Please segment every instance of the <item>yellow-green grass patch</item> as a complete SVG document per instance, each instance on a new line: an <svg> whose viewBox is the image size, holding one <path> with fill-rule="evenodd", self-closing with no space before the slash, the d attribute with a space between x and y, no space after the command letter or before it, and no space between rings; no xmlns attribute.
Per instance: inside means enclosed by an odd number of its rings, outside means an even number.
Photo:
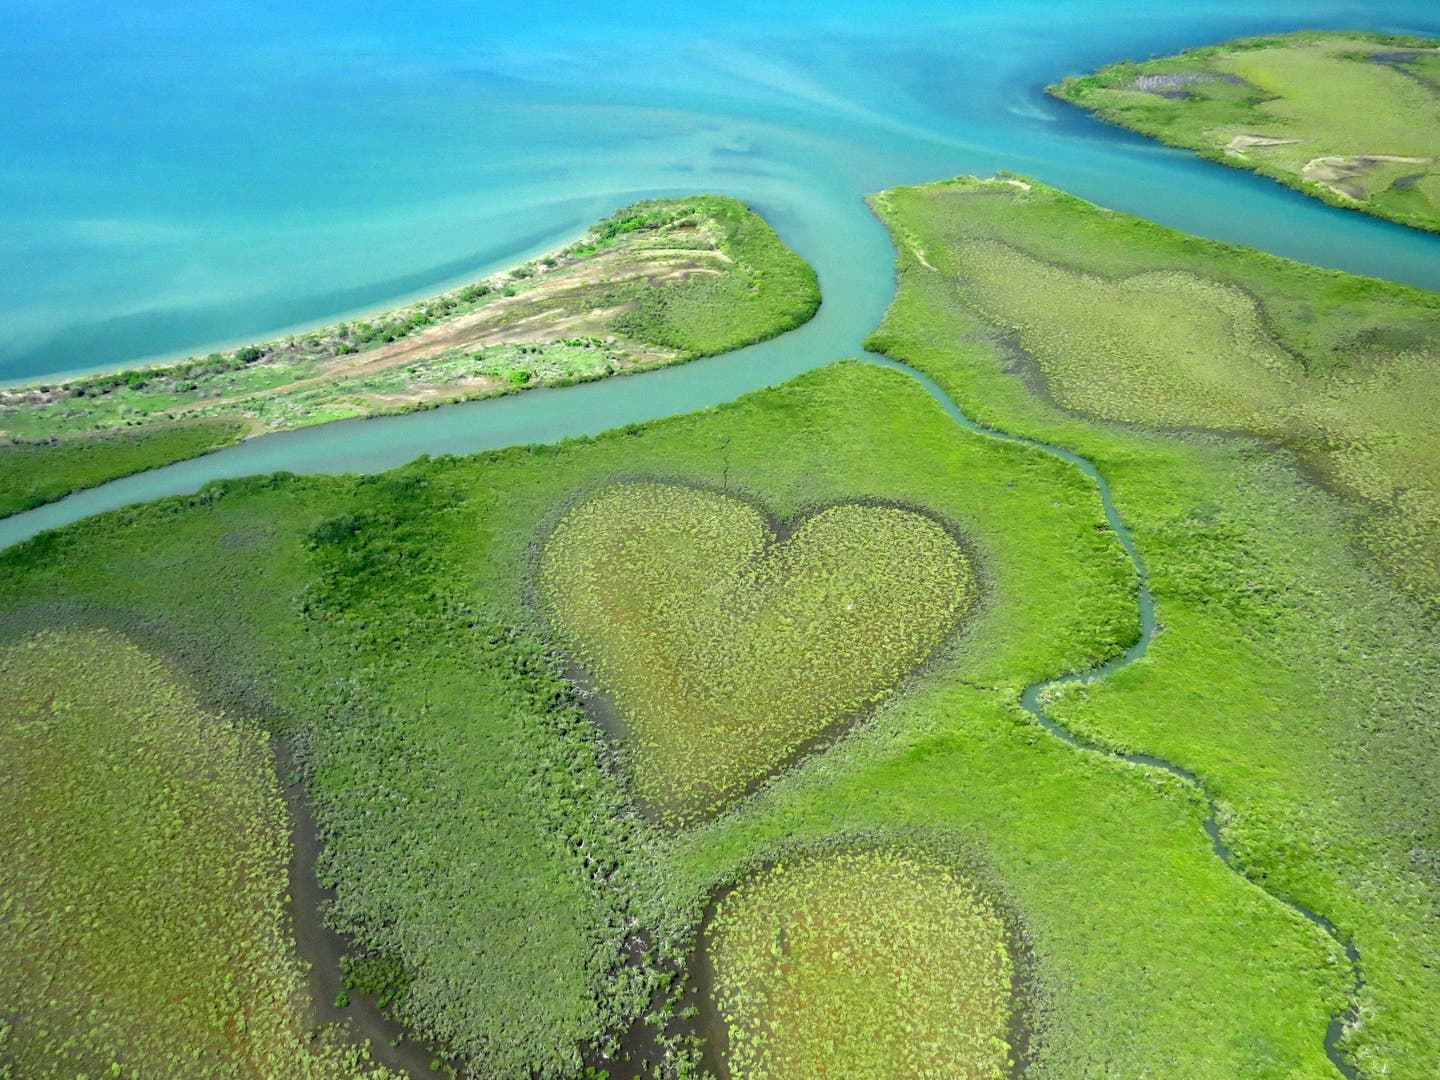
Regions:
<svg viewBox="0 0 1440 1080"><path fill-rule="evenodd" d="M388 1076L355 1047L312 1036L301 968L290 939L286 906L288 820L264 733L205 711L159 660L112 631L74 630L39 634L0 651L0 954L0 1015L10 1026L2 1057L26 1078L187 1076L320 1078Z"/></svg>
<svg viewBox="0 0 1440 1080"><path fill-rule="evenodd" d="M829 506L778 532L756 506L728 495L672 483L632 483L605 488L565 513L544 544L539 575L544 600L559 629L601 688L608 692L630 753L636 795L669 824L691 822L729 803L842 720L877 703L932 652L972 602L977 589L969 558L949 529L930 516L902 507L851 503Z"/></svg>
<svg viewBox="0 0 1440 1080"><path fill-rule="evenodd" d="M1319 477L1369 510L1359 530L1365 545L1414 595L1440 604L1440 418L1433 406L1440 383L1440 304L1434 294L1333 272L1190 237L1099 208L1036 183L1026 190L1002 181L958 180L949 184L884 193L877 204L892 220L901 206L931 233L922 280L961 303L981 335L1002 348L1054 403L1086 416L1159 428L1251 433L1293 448Z"/></svg>
<svg viewBox="0 0 1440 1080"><path fill-rule="evenodd" d="M873 851L807 859L779 865L744 881L718 904L706 935L717 1008L727 1028L727 1067L732 1080L807 1080L843 1076L850 1080L945 1077L951 1080L990 1080L1008 1075L1012 1062L1009 1038L1015 970L1005 921L994 903L967 878L950 869L895 852Z"/></svg>
<svg viewBox="0 0 1440 1080"><path fill-rule="evenodd" d="M1045 377L1050 390L1062 404L1102 418L1152 424L1222 427L1249 427L1273 423L1272 416L1296 390L1292 360L1268 334L1255 301L1237 288L1181 271L1154 271L1114 280L1049 263L999 242L977 238L947 249L945 263L989 321L1006 327Z"/></svg>

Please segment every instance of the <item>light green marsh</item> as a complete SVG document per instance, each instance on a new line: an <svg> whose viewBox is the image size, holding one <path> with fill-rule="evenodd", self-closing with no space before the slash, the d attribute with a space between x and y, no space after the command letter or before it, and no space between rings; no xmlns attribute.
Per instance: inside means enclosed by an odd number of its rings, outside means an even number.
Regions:
<svg viewBox="0 0 1440 1080"><path fill-rule="evenodd" d="M948 869L896 853L877 851L802 860L777 866L747 880L719 902L708 932L717 1006L727 1026L729 1075L735 1080L816 1080L844 1075L849 1080L902 1080L944 1076L953 1080L1000 1080L1013 1064L1008 1036L1015 971L1004 921L992 902L965 878Z"/></svg>
<svg viewBox="0 0 1440 1080"><path fill-rule="evenodd" d="M992 342L1041 395L1076 414L1145 426L1253 433L1295 450L1316 473L1368 511L1362 530L1369 549L1415 597L1440 604L1440 417L1431 405L1440 386L1440 295L1306 266L1248 250L1200 240L1108 211L1035 183L962 181L878 197L882 214L929 203L926 239L907 242L931 264L924 287L941 284L969 312L968 338ZM949 215L934 214L938 198L948 203Z"/></svg>
<svg viewBox="0 0 1440 1080"><path fill-rule="evenodd" d="M668 822L688 822L727 804L837 722L880 701L931 652L975 597L975 580L967 556L948 530L931 517L893 506L849 504L831 506L803 519L781 540L758 508L733 497L674 484L640 483L605 489L568 512L545 543L539 576L545 600L561 632L613 699L630 747L636 792Z"/></svg>
<svg viewBox="0 0 1440 1080"><path fill-rule="evenodd" d="M1141 63L1121 62L1048 88L1053 95L1092 110L1105 119L1235 167L1251 169L1335 205L1361 210L1423 229L1440 230L1440 40L1346 31L1306 31L1208 46Z"/></svg>
<svg viewBox="0 0 1440 1080"><path fill-rule="evenodd" d="M655 953L679 966L715 888L787 853L879 839L924 849L977 851L1027 936L1039 1008L1026 1060L1029 1077L1331 1075L1320 1040L1348 985L1319 931L1225 868L1212 854L1193 792L1171 778L1076 751L1044 733L1014 705L1023 685L1112 657L1136 637L1135 572L1105 525L1093 483L1073 467L1039 451L966 433L907 375L847 362L715 409L557 446L423 462L376 478L287 477L227 482L204 493L96 518L0 554L0 609L7 620L63 603L108 619L124 613L165 637L196 685L254 702L294 741L326 847L320 876L338 892L330 916L365 949L400 960L411 977L403 1018L447 1044L476 1074L574 1080L586 1045L604 1046L656 1001L657 973L632 966L636 928L647 929ZM639 476L683 477L702 491L741 490L780 519L803 522L818 506L913 506L961 529L985 583L958 634L917 679L837 740L703 825L672 831L642 820L553 660L561 641L536 623L535 538L547 536L576 497ZM1197 726L1194 687L1158 702L1141 694L1140 718ZM1222 551L1189 564L1193 591L1224 591L1231 571ZM1163 641L1184 643L1194 627L1171 602ZM1157 469L1143 477L1152 493L1189 480ZM921 318L916 324L948 347L958 336ZM1259 724L1242 733L1241 747L1271 733Z"/></svg>
<svg viewBox="0 0 1440 1080"><path fill-rule="evenodd" d="M389 1077L360 1052L310 1030L303 976L289 933L286 897L289 826L265 734L204 711L162 663L118 634L106 631L66 631L39 635L0 651L0 926L0 1010L11 1026L2 1057L26 1078L124 1077L269 1078Z"/></svg>
<svg viewBox="0 0 1440 1080"><path fill-rule="evenodd" d="M1435 763L1440 740L1434 603L1440 599L1435 409L1440 296L1195 238L1011 177L894 189L875 200L900 248L900 294L871 346L925 370L982 422L1082 452L1102 470L1148 570L1160 628L1144 658L1092 685L1063 688L1047 704L1055 721L1097 743L1161 757L1194 772L1218 803L1224 840L1248 879L1328 917L1359 952L1364 983L1355 994L1352 968L1338 944L1329 942L1329 964L1352 988L1331 1005L1359 1004L1341 1046L1363 1075L1426 1078L1440 1073L1433 1021L1440 1004L1435 913L1439 909ZM1217 1075L1289 1075L1272 1040L1246 1040L1244 1068L1209 1069ZM1177 285L1201 281L1215 314L1185 313ZM1151 318L1149 307L1169 307L1174 321Z"/></svg>

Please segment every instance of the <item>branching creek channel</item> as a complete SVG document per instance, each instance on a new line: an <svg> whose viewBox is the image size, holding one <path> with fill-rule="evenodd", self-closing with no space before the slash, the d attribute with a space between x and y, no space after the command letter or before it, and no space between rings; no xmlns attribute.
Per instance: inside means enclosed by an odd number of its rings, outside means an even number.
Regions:
<svg viewBox="0 0 1440 1080"><path fill-rule="evenodd" d="M1087 671L1062 675L1029 684L1020 695L1020 706L1047 732L1081 753L1091 753L1168 773L1200 793L1207 807L1203 825L1215 854L1227 868L1322 931L1344 951L1352 971L1351 1003L1332 1016L1323 1039L1327 1057L1345 1080L1362 1080L1360 1072L1344 1055L1340 1045L1345 1030L1357 1017L1357 999L1364 981L1359 952L1352 942L1345 940L1330 920L1305 906L1268 891L1245 875L1222 836L1218 806L1199 777L1189 769L1153 755L1113 751L1083 739L1056 722L1046 711L1045 700L1050 690L1071 684L1094 684L1146 655L1157 630L1157 607L1145 563L1113 500L1109 482L1091 461L1062 447L975 423L935 380L910 366L876 353L861 353L864 361L900 372L917 381L956 424L975 435L1034 448L1076 467L1096 485L1106 521L1136 571L1140 632L1136 641L1120 655ZM642 1080L651 1073L640 1070L656 1062L632 1063L603 1061L614 1080ZM714 990L706 964L696 964L692 955L689 976L696 983L687 993L687 1000ZM724 1039L724 1020L711 1014L704 1034L708 1042ZM705 1066L723 1069L723 1061L713 1045L706 1045ZM631 1052L640 1048L644 1039L625 1039ZM707 916L714 909L715 895L706 906Z"/></svg>
<svg viewBox="0 0 1440 1080"><path fill-rule="evenodd" d="M863 357L872 363L902 371L918 381L958 425L980 436L1032 447L1073 465L1096 484L1107 522L1137 573L1140 633L1136 641L1116 658L1084 672L1068 674L1030 684L1021 694L1020 704L1047 732L1079 751L1103 755L1135 765L1162 770L1182 780L1205 797L1207 810L1203 825L1216 855L1229 869L1320 929L1344 950L1352 971L1351 1003L1331 1017L1323 1041L1328 1058L1346 1080L1360 1080L1360 1072L1344 1055L1339 1043L1347 1027L1357 1019L1358 996L1364 982L1359 951L1351 941L1344 939L1328 917L1263 888L1245 875L1222 836L1217 804L1197 774L1168 760L1150 755L1113 751L1083 739L1056 722L1046 711L1045 700L1050 690L1070 684L1091 685L1146 655L1157 630L1157 607L1143 558L1115 505L1108 481L1091 461L1064 448L975 423L933 379L910 367L874 353Z"/></svg>
<svg viewBox="0 0 1440 1080"><path fill-rule="evenodd" d="M1245 875L1222 836L1218 807L1200 778L1190 770L1157 756L1113 751L1082 739L1056 722L1046 711L1045 700L1050 690L1070 684L1091 685L1146 655L1156 631L1156 604L1142 557L1114 503L1108 482L1091 461L1059 446L976 424L932 379L913 368L877 354L864 353L862 360L898 371L916 380L958 425L979 436L1032 447L1075 466L1096 484L1106 520L1137 573L1140 637L1118 657L1085 672L1067 674L1031 684L1021 693L1020 704L1046 731L1080 752L1097 754L1171 774L1199 792L1208 803L1204 826L1216 855L1226 867L1320 929L1345 952L1353 974L1351 1004L1331 1017L1324 1039L1327 1057L1345 1079L1360 1080L1360 1073L1341 1051L1340 1041L1346 1029L1357 1018L1356 1000L1364 980L1358 951L1326 917L1294 901L1269 892ZM337 965L345 942L322 924L318 911L327 897L314 881L314 861L318 851L312 823L293 789L290 806L296 818L296 865L292 872L296 906L317 909L293 912L300 954L312 965L311 987L324 1021L343 1018L332 997L342 985ZM0 526L0 549L44 531L135 500L134 477L99 486L35 511L13 515ZM352 995L352 1008L345 1010L354 1036L370 1040L377 1061L404 1069L417 1079L441 1076L426 1066L435 1049L414 1041L405 1028L384 1016L364 995ZM644 385L657 374L664 378L684 380L686 367L698 371L725 358L716 358L640 376L548 392L557 397L601 389L612 392ZM242 475L243 469L174 480L164 491L147 493L149 497L191 491L216 475ZM731 390L752 391L795 373L791 373ZM367 472L391 467L399 461L377 461ZM758 349L783 348L786 335ZM542 400L537 390L521 396ZM444 416L444 408L426 416Z"/></svg>

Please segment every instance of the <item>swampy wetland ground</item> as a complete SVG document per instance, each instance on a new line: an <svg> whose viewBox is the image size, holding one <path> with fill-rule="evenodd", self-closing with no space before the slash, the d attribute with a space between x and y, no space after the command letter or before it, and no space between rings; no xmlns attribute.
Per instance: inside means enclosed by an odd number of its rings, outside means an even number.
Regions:
<svg viewBox="0 0 1440 1080"><path fill-rule="evenodd" d="M693 822L723 809L838 724L883 700L953 629L974 600L974 574L960 541L941 523L899 506L836 504L777 527L759 508L729 495L674 484L630 483L600 492L569 511L544 542L538 581L553 625L604 695L630 753L635 792L659 819L673 824Z"/></svg>
<svg viewBox="0 0 1440 1080"><path fill-rule="evenodd" d="M6 1076L56 1078L88 1075L133 1078L176 1074L206 1077L255 1075L382 1080L393 1075L374 1066L360 1049L329 1033L313 1040L302 969L294 957L285 887L290 828L265 732L206 712L163 662L113 631L74 628L30 637L0 654L0 747L4 757L0 829L9 862L0 887L0 995L6 1014L0 1058Z"/></svg>
<svg viewBox="0 0 1440 1080"><path fill-rule="evenodd" d="M1363 1074L1434 1071L1426 1015L1438 989L1433 975L1436 827L1432 762L1440 735L1428 686L1435 675L1433 542L1417 540L1434 522L1433 510L1416 510L1408 524L1385 490L1415 491L1407 460L1433 459L1433 427L1424 410L1380 391L1365 402L1386 419L1375 434L1341 416L1288 426L1312 402L1343 403L1355 385L1401 386L1414 366L1416 403L1433 400L1434 297L1197 241L1024 182L963 182L889 192L876 201L901 247L901 294L872 345L929 373L982 422L1064 445L1090 458L1105 476L1147 564L1163 630L1145 658L1093 686L1065 687L1048 705L1052 717L1094 742L1162 757L1200 776L1228 816L1223 833L1247 874L1268 889L1329 915L1364 958L1359 1021L1343 1045ZM1131 335L1137 288L1156 310L1171 287L1187 290L1186 316L1140 343ZM1217 357L1244 355L1262 340L1272 359L1225 378L1243 405L1205 388ZM1012 295L1034 295L1037 280L1048 280L1057 301L1044 325L1004 307ZM1123 371L1105 366L1106 350L1127 347L1134 362ZM1368 462L1367 487L1343 458L1351 453ZM1205 319L1241 341L1202 336ZM1218 318L1244 295L1245 317Z"/></svg>
<svg viewBox="0 0 1440 1080"><path fill-rule="evenodd" d="M963 1080L1006 1077L1015 1063L1007 1037L1016 967L1004 920L983 893L949 868L883 851L798 860L772 867L738 885L718 902L707 926L709 963L713 966L715 1007L726 1021L728 1071L735 1077L773 1078L827 1075L841 1061L849 1073L862 1076L952 1076ZM875 1036L887 1031L904 1031L903 1041Z"/></svg>
<svg viewBox="0 0 1440 1080"><path fill-rule="evenodd" d="M1320 1037L1349 984L1324 935L1217 862L1201 827L1205 806L1173 777L1077 753L1036 727L1016 705L1023 685L1112 656L1136 635L1133 569L1106 526L1091 482L1046 453L965 433L907 375L852 362L721 408L573 444L422 463L373 479L285 478L225 483L196 498L162 501L47 535L4 554L7 610L60 602L77 617L142 620L218 693L250 699L297 745L327 847L322 874L338 888L337 922L375 952L403 957L415 975L400 1012L491 1073L534 1067L556 1076L579 1066L580 1047L646 1007L671 962L681 962L709 892L790 845L846 838L865 845L932 835L977 854L1033 939L1036 993L1032 1074L1066 1076L1108 1069L1242 1076L1258 1062L1321 1076L1329 1070ZM838 742L707 825L672 833L630 812L622 751L601 744L534 625L534 599L523 586L530 547L574 495L640 471L745 492L786 517L818 504L882 498L924 508L963 529L975 548L982 600L927 677ZM614 966L635 924L652 934L654 966ZM159 581L206 580L204 600L156 587ZM556 976L536 988L537 965Z"/></svg>

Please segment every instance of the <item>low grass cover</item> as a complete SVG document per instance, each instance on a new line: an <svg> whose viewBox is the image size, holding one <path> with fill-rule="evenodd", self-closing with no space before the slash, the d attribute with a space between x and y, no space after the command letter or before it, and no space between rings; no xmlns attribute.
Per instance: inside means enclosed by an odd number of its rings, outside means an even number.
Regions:
<svg viewBox="0 0 1440 1080"><path fill-rule="evenodd" d="M1102 419L1154 426L1250 432L1292 448L1323 480L1367 509L1361 542L1419 600L1440 606L1440 421L1432 407L1440 381L1440 295L1299 264L1250 250L1201 240L1104 210L1036 184L1027 192L1011 183L955 185L951 204L965 209L944 226L941 251L928 256L978 322L968 333L989 335L1033 381L1036 389L1067 409Z"/></svg>
<svg viewBox="0 0 1440 1080"><path fill-rule="evenodd" d="M1101 745L1155 755L1191 770L1219 802L1223 837L1249 879L1328 917L1359 952L1364 983L1340 1047L1363 1076L1429 1077L1440 1072L1432 1020L1440 1008L1440 978L1431 960L1440 948L1440 800L1434 764L1440 757L1436 628L1434 371L1438 297L1412 289L1307 267L1244 249L1187 237L1010 176L895 189L875 199L900 248L901 292L871 345L930 374L983 423L1070 448L1098 464L1145 560L1162 627L1145 658L1095 684L1058 689L1046 707L1058 723ZM1270 1051L1256 1043L1243 1075L1265 1075ZM1332 942L1329 959L1337 971L1350 967Z"/></svg>
<svg viewBox="0 0 1440 1080"><path fill-rule="evenodd" d="M49 442L0 442L0 517L27 510L75 491L127 475L188 458L240 441L249 426L240 420L215 420L150 426L89 437L70 437Z"/></svg>
<svg viewBox="0 0 1440 1080"><path fill-rule="evenodd" d="M0 1066L23 1078L126 1077L389 1077L356 1048L310 1030L302 971L295 957L285 910L289 827L264 733L204 711L165 665L117 633L97 630L44 632L0 649L0 887Z"/></svg>
<svg viewBox="0 0 1440 1080"><path fill-rule="evenodd" d="M717 354L773 337L809 320L819 308L820 296L815 272L803 259L785 245L766 222L733 198L707 196L683 201L676 210L664 203L645 203L617 215L623 221L635 211L653 207L673 216L672 222L705 215L718 234L716 246L724 264L720 273L688 276L655 289L626 286L614 295L622 308L610 327L625 337L675 350L683 359Z"/></svg>
<svg viewBox="0 0 1440 1080"><path fill-rule="evenodd" d="M947 528L928 516L894 506L832 505L785 527L783 540L756 506L728 495L674 484L634 483L602 490L568 512L545 541L539 574L544 600L560 631L614 702L625 734L638 795L668 824L690 823L727 805L843 718L878 703L933 650L974 600L975 581L967 557Z"/></svg>
<svg viewBox="0 0 1440 1080"><path fill-rule="evenodd" d="M599 223L579 242L503 273L392 311L179 363L0 390L0 436L36 445L25 453L26 480L9 502L58 495L123 473L102 476L79 460L113 458L124 464L140 452L122 453L120 436L89 443L99 435L147 425L128 437L151 448L123 471L179 459L253 434L515 392L538 385L566 385L717 354L776 336L809 320L821 303L815 273L760 217L733 198L703 195L638 203ZM190 434L167 434L167 425L184 421ZM0 512L8 492L0 487Z"/></svg>
<svg viewBox="0 0 1440 1080"><path fill-rule="evenodd" d="M801 851L919 847L970 852L985 864L984 889L1014 915L1034 956L1027 1076L1331 1076L1320 1036L1348 993L1348 968L1321 932L1221 865L1203 832L1204 803L1173 777L1078 752L1045 734L1016 704L1024 685L1114 656L1137 635L1134 571L1106 524L1093 483L1072 466L1031 448L984 439L963 430L909 377L870 365L847 362L713 410L552 446L422 462L373 478L279 476L215 484L200 494L99 516L0 553L0 624L91 620L145 634L218 703L268 717L298 757L326 848L321 871L339 894L332 916L361 950L401 962L410 982L397 1007L422 1032L444 1038L479 1076L573 1078L586 1062L610 1071L631 1023L660 1029L683 1004L681 970L715 890ZM637 813L614 757L565 677L560 644L538 620L533 543L586 498L639 476L666 477L703 492L727 491L783 521L802 521L819 506L905 506L964 535L977 587L964 634L822 754L811 755L714 819L671 831ZM1242 542L1214 526L1218 549L1195 563L1190 588L1227 593ZM659 1038L656 1060L677 1077L696 1076L700 1049L678 1031ZM1344 570L1345 547L1321 564Z"/></svg>
<svg viewBox="0 0 1440 1080"><path fill-rule="evenodd" d="M1440 40L1352 31L1302 31L1197 48L1170 57L1109 65L1090 75L1068 78L1047 90L1053 95L1096 112L1101 118L1232 166L1250 169L1337 206L1356 209L1423 229L1440 229Z"/></svg>
<svg viewBox="0 0 1440 1080"><path fill-rule="evenodd" d="M561 386L651 367L657 356L638 355L632 346L607 335L542 343L493 344L477 349L454 349L403 367L386 367L286 386L247 399L244 404L246 419L264 430L282 430L415 407L437 405L469 398L516 392L538 385Z"/></svg>
<svg viewBox="0 0 1440 1080"><path fill-rule="evenodd" d="M951 870L891 851L870 851L785 862L743 882L719 902L707 930L717 1003L727 1027L729 1075L736 1080L808 1080L843 1075L854 1080L951 1077L961 1080L995 1080L1010 1075L1009 1025L1014 968L1003 917L976 886Z"/></svg>

